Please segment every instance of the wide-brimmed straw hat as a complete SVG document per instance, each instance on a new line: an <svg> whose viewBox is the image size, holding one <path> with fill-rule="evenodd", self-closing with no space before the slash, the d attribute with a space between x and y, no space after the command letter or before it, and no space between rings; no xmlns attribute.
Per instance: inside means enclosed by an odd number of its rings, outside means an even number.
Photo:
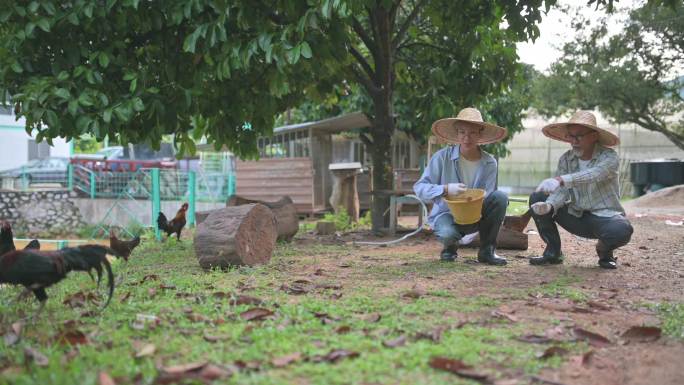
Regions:
<svg viewBox="0 0 684 385"><path fill-rule="evenodd" d="M505 138L507 134L507 129L483 121L480 111L474 108L469 107L461 110L455 118L446 118L435 121L432 126L432 131L435 136L443 141L452 144L459 143L463 140L458 134L458 129L476 126L482 128L481 134L477 142L479 144L487 144L497 142Z"/></svg>
<svg viewBox="0 0 684 385"><path fill-rule="evenodd" d="M597 126L595 115L590 111L580 110L574 113L568 122L550 124L543 127L542 130L543 134L549 138L570 143L571 142L567 135L569 125L580 125L592 129L598 133L598 141L601 145L610 147L618 145L620 142L619 137L613 133Z"/></svg>

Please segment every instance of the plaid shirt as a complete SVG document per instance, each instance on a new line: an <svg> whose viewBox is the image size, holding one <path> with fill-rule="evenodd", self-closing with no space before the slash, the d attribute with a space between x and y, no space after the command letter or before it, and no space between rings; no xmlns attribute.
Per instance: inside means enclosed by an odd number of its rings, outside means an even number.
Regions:
<svg viewBox="0 0 684 385"><path fill-rule="evenodd" d="M585 210L599 216L611 216L619 214L626 214L619 200L619 188L618 177L619 159L615 150L596 144L594 151L586 169L580 171L579 157L571 150L563 154L559 160L556 176L560 176L563 180L563 184L547 198L547 202L553 205L556 213L563 205L568 205L568 213L580 218Z"/></svg>

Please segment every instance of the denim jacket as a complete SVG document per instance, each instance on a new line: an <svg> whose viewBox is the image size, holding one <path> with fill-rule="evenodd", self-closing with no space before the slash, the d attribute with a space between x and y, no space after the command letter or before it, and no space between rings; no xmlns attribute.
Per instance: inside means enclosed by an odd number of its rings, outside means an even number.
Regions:
<svg viewBox="0 0 684 385"><path fill-rule="evenodd" d="M442 198L444 191L444 185L451 183L464 183L459 171L460 145L454 145L443 148L433 155L419 180L413 186L414 191L418 197L424 201L433 201L434 205L428 218L428 223L433 226L436 219L443 214L448 213L449 209L446 203ZM486 190L486 196L497 189L497 160L490 154L481 150L481 158L472 183L468 188L477 188Z"/></svg>

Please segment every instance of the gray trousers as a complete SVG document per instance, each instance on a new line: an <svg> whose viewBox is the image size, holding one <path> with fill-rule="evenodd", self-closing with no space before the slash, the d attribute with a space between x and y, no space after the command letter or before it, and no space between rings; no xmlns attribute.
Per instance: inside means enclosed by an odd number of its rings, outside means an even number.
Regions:
<svg viewBox="0 0 684 385"><path fill-rule="evenodd" d="M558 210L557 214L553 216L553 211L545 215L540 216L531 212L541 237L546 244L544 256L557 256L561 254L561 241L557 226L558 224L572 234L586 238L599 239L607 251L623 246L630 241L633 229L629 221L622 215L618 215L611 217L603 217L594 215L589 212L585 212L579 217L569 214L566 205ZM529 203L544 202L549 195L541 192L534 192L530 197Z"/></svg>
<svg viewBox="0 0 684 385"><path fill-rule="evenodd" d="M473 224L465 225L456 224L450 212L442 215L437 218L434 224L434 232L443 244L445 249L458 246L458 241L465 235L479 231L480 237L481 248L488 246L496 246L496 239L500 228L504 220L508 203L508 196L503 192L497 190L488 195L484 200L482 210L482 217L479 222Z"/></svg>

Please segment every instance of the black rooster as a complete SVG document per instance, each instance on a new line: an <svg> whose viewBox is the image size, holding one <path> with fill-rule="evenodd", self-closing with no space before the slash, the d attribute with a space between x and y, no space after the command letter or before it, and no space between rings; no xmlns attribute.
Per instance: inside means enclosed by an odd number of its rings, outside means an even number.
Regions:
<svg viewBox="0 0 684 385"><path fill-rule="evenodd" d="M10 251L16 250L16 248L13 239L13 234L11 226L8 222L3 222L0 228L0 256ZM40 244L37 239L33 239L26 245L24 249L40 249Z"/></svg>
<svg viewBox="0 0 684 385"><path fill-rule="evenodd" d="M178 211L175 217L169 222L167 218L161 211L157 219L158 228L169 236L175 233L177 236L178 240L180 240L181 233L186 223L186 212L189 206L188 203L183 203L181 207Z"/></svg>
<svg viewBox="0 0 684 385"><path fill-rule="evenodd" d="M15 250L6 253L0 257L0 283L7 283L17 285L23 285L27 291L31 291L41 304L34 317L38 316L42 310L48 297L45 289L50 286L64 279L70 271L84 271L89 272L94 269L98 273L98 277L102 276L103 266L107 272L109 288L108 298L104 306L105 307L109 304L114 290L114 279L110 264L106 257L107 252L114 255L114 251L107 247L99 245L85 245L81 246L52 251L28 250Z"/></svg>

